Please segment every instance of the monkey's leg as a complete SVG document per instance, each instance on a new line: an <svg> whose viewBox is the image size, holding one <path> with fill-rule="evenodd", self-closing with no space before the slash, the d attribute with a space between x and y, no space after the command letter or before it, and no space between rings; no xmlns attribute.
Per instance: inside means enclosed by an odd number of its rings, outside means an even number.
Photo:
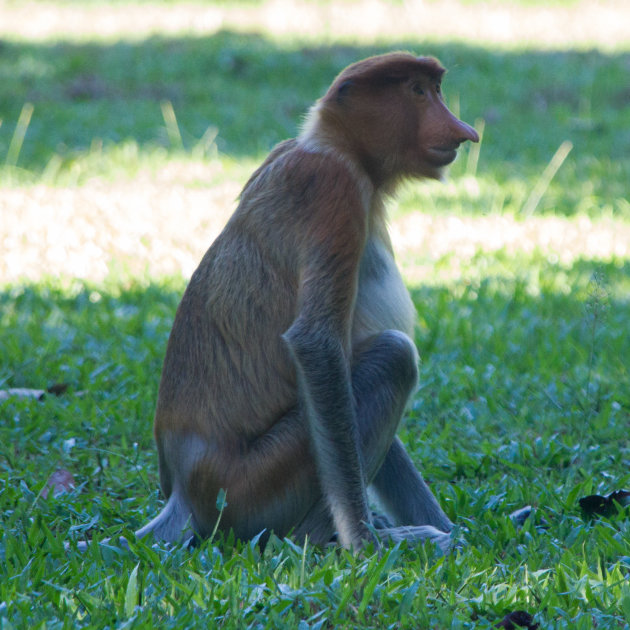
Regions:
<svg viewBox="0 0 630 630"><path fill-rule="evenodd" d="M409 457L399 439L395 438L381 467L375 477L372 484L380 503L399 526L391 528L387 527L379 529L379 535L397 541L405 539L410 541L430 539L441 548L444 553L448 552L452 545L451 538L448 533L453 526Z"/></svg>
<svg viewBox="0 0 630 630"><path fill-rule="evenodd" d="M390 447L410 396L417 385L418 371L417 364L418 358L416 348L406 334L390 329L362 343L355 355L352 368L352 386L366 475L368 480L372 479L380 467Z"/></svg>
<svg viewBox="0 0 630 630"><path fill-rule="evenodd" d="M386 331L368 339L358 347L354 357L351 375L358 429L360 452L366 486L373 479L383 462L392 443L407 401L417 382L417 353L411 340L403 333L396 331ZM307 533L310 539L319 543L327 542L334 533L334 525L324 497L320 497L295 532L295 536L302 539Z"/></svg>
<svg viewBox="0 0 630 630"><path fill-rule="evenodd" d="M413 463L400 440L395 438L387 454L383 463L372 482L372 487L375 491L381 504L398 525L431 525L447 533L454 526L440 506Z"/></svg>
<svg viewBox="0 0 630 630"><path fill-rule="evenodd" d="M372 484L383 506L397 522L398 527L379 527L378 535L395 541L406 540L415 541L432 540L446 553L452 541L447 533L453 525L435 499L395 434L407 402L417 382L417 354L412 342L404 334L393 331L387 331L364 343L355 357L352 372L352 382L366 483ZM334 526L323 498L321 497L295 532L298 539L307 533L314 542L325 542L332 534Z"/></svg>
<svg viewBox="0 0 630 630"><path fill-rule="evenodd" d="M221 518L221 528L233 529L238 537L247 539L266 529L282 537L291 532L298 540L307 535L314 543L327 543L334 534L335 528L328 505L322 493L310 444L310 430L300 408L294 408L278 421L269 431L242 450L232 449L228 456L217 452L211 457L202 457L195 466L187 491L197 531L203 536L212 531L218 515L214 504L219 487L227 490L227 506ZM395 331L386 331L365 341L355 354L351 375L358 429L360 456L366 485L373 478L389 450L409 395L417 382L417 354L412 342L405 334Z"/></svg>
<svg viewBox="0 0 630 630"><path fill-rule="evenodd" d="M248 444L232 435L221 448L195 433L183 439L170 435L170 462L161 462L161 466L177 471L171 474L178 482L173 484L168 500L160 514L136 533L139 538L152 533L155 539L179 543L195 534L201 538L207 538L216 527L225 532L232 530L238 539L248 540L265 530L284 537L303 518L320 494L314 461L310 453L308 430L305 419L296 406L277 421L268 432ZM216 503L222 489L226 494L226 502L222 507Z"/></svg>
<svg viewBox="0 0 630 630"><path fill-rule="evenodd" d="M184 485L174 489L163 512L139 532L141 536L152 531L157 538L176 539L176 530L192 526L202 538L212 531L219 515L215 504L219 488L227 490L227 506L220 520L220 529L233 529L238 538L248 539L265 529L281 536L291 533L299 540L307 535L313 543L328 543L335 531L335 526L318 482L314 459L310 450L310 434L304 417L296 407L278 421L269 432L245 448L234 448L224 451L212 448L199 438L191 436L178 460L192 473L181 480ZM361 459L366 484L372 480L386 459L406 403L417 381L417 354L411 340L401 332L387 331L366 341L355 354L351 374L358 430ZM395 539L420 539L447 536L431 527L421 528L383 528L383 535Z"/></svg>

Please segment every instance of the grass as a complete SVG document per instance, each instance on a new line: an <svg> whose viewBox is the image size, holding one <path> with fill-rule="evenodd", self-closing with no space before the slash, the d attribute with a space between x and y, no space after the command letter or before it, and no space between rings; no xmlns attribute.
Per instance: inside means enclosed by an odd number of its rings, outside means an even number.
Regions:
<svg viewBox="0 0 630 630"><path fill-rule="evenodd" d="M627 81L630 42L613 50L546 49L523 43L501 48L482 42L401 37L377 42L273 37L226 30L205 36L166 35L124 40L25 39L5 36L0 51L0 185L0 241L31 281L9 273L0 278L0 389L70 385L60 396L0 399L0 628L194 627L257 628L492 628L510 611L525 609L545 628L622 628L630 625L630 521L627 508L611 518L586 518L579 509L579 497L630 488L628 426L630 419L629 369L630 253L591 253L587 237L563 241L557 233L607 229L609 233L627 234L630 128ZM406 233L401 258L418 311L417 344L422 357L420 385L400 434L459 530L462 546L444 558L431 547L395 547L361 556L274 540L266 548L217 538L192 551L145 546L130 534L160 510L156 456L150 428L165 345L186 278L174 263L170 274L151 271L157 257L182 261L186 246L181 217L191 222L191 240L204 238L193 218L215 188L235 190L274 142L296 133L296 122L341 67L359 57L395 47L436 54L450 69L445 86L450 105L467 121L485 121L480 154L464 152L446 184L407 186L392 211L394 227L405 227L420 208L448 232L449 220L475 226L495 217L531 229L531 242L496 248L480 239L477 249L416 247ZM75 274L55 274L65 230L86 259ZM63 542L120 535L131 539L132 553L93 543L83 555ZM151 221L151 215L131 192L149 182L156 205L156 229L143 231L130 220ZM48 475L59 469L73 473L75 488L56 497L43 492ZM573 147L551 179L543 174L564 141ZM23 196L42 210L23 214L32 223L22 227L13 218ZM509 514L529 504L535 511L518 527ZM108 273L90 278L90 259L100 257ZM110 251L93 248L105 227L113 244ZM167 212L173 188L185 203ZM89 203L110 188L111 202ZM30 252L36 234L40 268ZM128 268L122 253L140 259ZM177 222L177 241L167 240Z"/></svg>
<svg viewBox="0 0 630 630"><path fill-rule="evenodd" d="M297 122L339 69L357 58L395 48L419 50L437 56L451 69L445 87L448 99L465 120L485 120L483 155L476 170L482 193L468 211L486 212L489 198L506 192L499 209L518 210L559 146L568 139L574 150L552 182L538 209L566 214L582 212L598 216L603 210L628 218L627 183L630 177L626 147L630 146L630 113L627 107L627 53L493 51L479 46L404 40L375 45L316 46L296 42L280 43L258 35L220 32L211 37L173 38L154 37L140 42L96 43L44 43L4 42L0 66L0 79L6 87L0 95L3 123L0 127L0 156L6 156L0 179L5 184L21 184L41 180L57 185L82 183L93 177L119 178L125 172L129 178L143 168L156 169L182 148L209 159L218 152L244 160L243 177L273 144L296 133ZM174 113L179 135L172 136L173 123L165 124L164 105ZM464 159L452 173L458 175L465 165Z"/></svg>
<svg viewBox="0 0 630 630"><path fill-rule="evenodd" d="M7 603L3 615L18 628L46 623L84 627L153 623L175 627L212 621L227 627L296 627L300 619L310 623L413 627L490 627L509 610L527 608L549 627L620 627L629 622L630 523L626 515L589 522L582 519L577 498L628 486L630 453L625 435L630 411L627 361L630 345L626 327L628 266L580 264L568 271L529 259L526 272L512 279L489 275L478 281L419 287L412 291L419 310L418 345L423 356L420 386L402 435L451 516L468 528L465 547L444 559L429 548L395 549L362 558L279 542L262 552L253 546L211 541L192 553L135 546L133 554L92 546L86 555L63 550L63 539L127 534L157 512L160 502L156 488L155 457L149 427L161 361L174 310L184 285L181 279L128 287L49 283L7 289L0 295L2 378L10 386L49 386L56 382L71 383L68 393L39 401L16 399L3 402L0 548L4 578L0 582L0 600ZM54 469L71 470L78 486L74 492L45 500L38 493ZM537 510L521 530L514 527L508 514L528 504ZM485 265L481 258L471 263L471 271Z"/></svg>

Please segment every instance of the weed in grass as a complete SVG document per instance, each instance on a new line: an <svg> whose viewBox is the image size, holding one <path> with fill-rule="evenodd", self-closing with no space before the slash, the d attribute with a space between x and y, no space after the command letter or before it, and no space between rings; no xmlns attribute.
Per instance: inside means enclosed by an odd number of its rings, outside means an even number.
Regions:
<svg viewBox="0 0 630 630"><path fill-rule="evenodd" d="M605 316L608 305L608 294L605 287L605 279L602 274L596 271L592 276L589 286L589 292L585 307L586 326L588 327L588 335L589 347L586 383L584 389L584 393L587 398L591 396L593 383L596 355L599 350L598 343L598 338L601 328L605 323ZM590 401L586 412L589 418L599 408L600 402L597 398Z"/></svg>
<svg viewBox="0 0 630 630"><path fill-rule="evenodd" d="M573 146L571 142L565 140L556 151L533 188L522 210L523 216L530 216L535 211L548 188L553 178L568 156Z"/></svg>
<svg viewBox="0 0 630 630"><path fill-rule="evenodd" d="M30 103L25 103L21 111L10 143L8 148L5 162L5 166L11 168L16 166L28 127L30 123L33 112L33 105Z"/></svg>

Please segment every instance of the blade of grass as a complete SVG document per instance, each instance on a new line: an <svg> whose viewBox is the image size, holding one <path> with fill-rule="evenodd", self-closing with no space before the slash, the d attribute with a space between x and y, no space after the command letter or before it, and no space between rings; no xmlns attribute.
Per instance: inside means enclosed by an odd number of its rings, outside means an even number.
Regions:
<svg viewBox="0 0 630 630"><path fill-rule="evenodd" d="M227 506L227 502L226 497L227 494L225 490L221 488L218 493L216 504L217 509L219 512L215 525L209 539L211 542L214 538L218 530L222 515L224 511Z"/></svg>
<svg viewBox="0 0 630 630"><path fill-rule="evenodd" d="M19 116L17 124L7 152L5 163L8 166L13 167L17 165L17 164L25 136L28 129L34 108L34 106L30 103L26 102L23 106Z"/></svg>
<svg viewBox="0 0 630 630"><path fill-rule="evenodd" d="M466 168L467 175L476 176L480 152L483 140L483 136L485 128L485 120L481 118L475 120L474 127L479 136L479 143L470 144Z"/></svg>
<svg viewBox="0 0 630 630"><path fill-rule="evenodd" d="M169 101L163 101L161 104L161 108L170 144L174 148L183 149L183 142L172 103Z"/></svg>
<svg viewBox="0 0 630 630"><path fill-rule="evenodd" d="M555 175L574 146L569 140L564 140L558 149L551 159L529 196L523 207L522 212L525 216L531 216L535 211Z"/></svg>
<svg viewBox="0 0 630 630"><path fill-rule="evenodd" d="M308 534L305 538L303 547L302 552L301 560L300 577L300 588L304 587L305 580L306 564L306 555L308 543Z"/></svg>
<svg viewBox="0 0 630 630"><path fill-rule="evenodd" d="M124 606L125 613L128 618L133 615L136 607L139 603L138 572L140 564L139 562L131 572L125 593Z"/></svg>
<svg viewBox="0 0 630 630"><path fill-rule="evenodd" d="M216 157L218 152L217 150L216 139L218 135L218 128L210 125L206 130L202 137L195 145L192 150L193 157L197 159L202 159L207 156Z"/></svg>

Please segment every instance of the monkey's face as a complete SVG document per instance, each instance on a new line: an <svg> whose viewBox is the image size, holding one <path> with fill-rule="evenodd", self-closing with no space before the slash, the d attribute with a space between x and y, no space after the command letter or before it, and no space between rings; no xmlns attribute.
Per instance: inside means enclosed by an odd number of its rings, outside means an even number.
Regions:
<svg viewBox="0 0 630 630"><path fill-rule="evenodd" d="M455 159L457 148L466 140L476 142L480 139L474 129L454 116L445 105L441 90L441 79L445 71L437 60L403 53L392 53L367 59L350 66L339 75L319 104L318 112L332 126L337 149L349 152L361 164L377 186L395 181L402 176L440 178L442 169Z"/></svg>
<svg viewBox="0 0 630 630"><path fill-rule="evenodd" d="M368 171L377 182L395 180L400 176L442 178L442 169L455 159L460 145L467 140L474 142L479 140L477 132L469 125L457 119L448 109L443 99L440 76L421 73L387 84L362 86L353 88L344 105L344 113L347 118L346 128L354 131L354 144L359 151L361 160Z"/></svg>
<svg viewBox="0 0 630 630"><path fill-rule="evenodd" d="M480 137L471 126L455 117L447 108L443 99L440 78L425 75L414 76L405 87L412 97L406 99L411 104L416 120L415 137L408 139L416 145L407 144L407 151L416 156L410 160L417 169L417 174L437 178L441 176L441 170L455 159L458 147L467 140L478 142Z"/></svg>

